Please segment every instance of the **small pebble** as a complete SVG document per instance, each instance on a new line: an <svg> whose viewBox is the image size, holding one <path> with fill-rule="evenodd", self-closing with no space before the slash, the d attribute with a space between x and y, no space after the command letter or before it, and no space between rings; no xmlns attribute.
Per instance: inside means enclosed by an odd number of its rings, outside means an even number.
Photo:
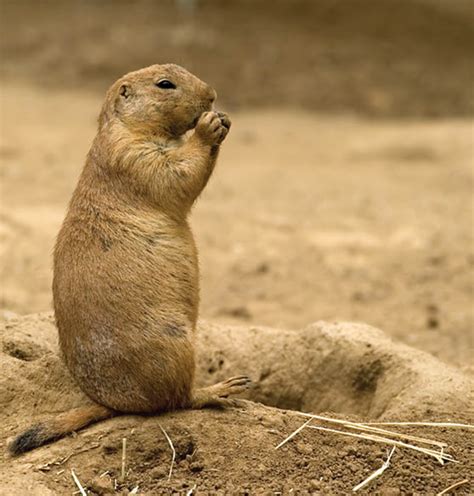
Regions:
<svg viewBox="0 0 474 496"><path fill-rule="evenodd" d="M199 472L203 470L204 469L204 465L203 463L198 461L193 461L189 466L190 470L193 472Z"/></svg>
<svg viewBox="0 0 474 496"><path fill-rule="evenodd" d="M110 477L106 476L102 477L96 476L98 477L93 478L91 482L88 484L88 488L95 492L96 494L100 496L114 493L114 486L113 482Z"/></svg>
<svg viewBox="0 0 474 496"><path fill-rule="evenodd" d="M165 468L167 467L160 465L151 469L149 473L152 478L157 480L165 478L168 474L169 472L169 468Z"/></svg>

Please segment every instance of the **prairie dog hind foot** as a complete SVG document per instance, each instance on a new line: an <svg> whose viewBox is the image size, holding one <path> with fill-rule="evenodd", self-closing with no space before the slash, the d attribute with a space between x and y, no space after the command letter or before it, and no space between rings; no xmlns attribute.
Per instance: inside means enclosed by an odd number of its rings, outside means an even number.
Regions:
<svg viewBox="0 0 474 496"><path fill-rule="evenodd" d="M192 397L190 407L194 409L199 409L207 407L221 407L234 406L238 404L237 400L228 397L239 394L246 391L250 386L252 382L250 378L244 375L233 377L213 385L195 390Z"/></svg>

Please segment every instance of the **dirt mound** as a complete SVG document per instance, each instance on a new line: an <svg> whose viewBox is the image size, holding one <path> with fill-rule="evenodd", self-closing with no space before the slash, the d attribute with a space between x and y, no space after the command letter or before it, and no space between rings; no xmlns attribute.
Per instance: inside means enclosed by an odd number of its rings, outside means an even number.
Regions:
<svg viewBox="0 0 474 496"><path fill-rule="evenodd" d="M316 323L300 331L221 326L201 323L199 343L199 383L210 383L235 372L246 372L253 376L256 385L248 397L273 407L245 402L236 409L174 412L154 417L123 416L87 428L75 435L12 460L5 458L2 469L2 489L9 494L19 494L27 488L29 494L69 494L74 489L70 469L75 470L83 484L97 494L113 492L114 482L120 475L122 438L127 437L128 472L125 484L118 483L117 491L126 494L138 485L140 494L156 494L164 491L185 492L194 487L198 493L212 492L257 494L272 491L306 490L324 494L345 494L381 465L386 456L386 448L373 442L345 438L334 434L305 430L279 450L274 447L302 423L302 418L295 412L274 407L352 414L366 418L388 417L400 420L415 418L472 421L473 415L468 409L472 383L459 372L428 355L391 341L382 332L364 325ZM2 431L0 437L3 446L9 436L37 420L87 401L68 376L57 355L56 332L51 314L40 314L8 320L0 334L2 344L0 386ZM400 450L394 454L390 471L370 486L370 490L393 495L408 491L436 492L466 477L465 465L450 463L441 468L437 462L422 455ZM409 431L418 435L432 435L454 447L447 450L461 461L468 460L474 443L460 431L439 431L428 433L420 427ZM176 461L170 482L167 477L172 454L160 427L169 434L176 450ZM468 494L469 485L463 485L458 494Z"/></svg>
<svg viewBox="0 0 474 496"><path fill-rule="evenodd" d="M328 411L359 416L372 419L403 418L407 419L449 416L454 412L465 411L470 408L469 394L472 390L472 381L452 367L446 365L428 354L391 340L382 331L363 324L318 322L301 330L289 331L258 327L249 328L201 324L199 347L198 381L209 384L238 373L248 373L256 382L249 399L280 408L315 412Z"/></svg>

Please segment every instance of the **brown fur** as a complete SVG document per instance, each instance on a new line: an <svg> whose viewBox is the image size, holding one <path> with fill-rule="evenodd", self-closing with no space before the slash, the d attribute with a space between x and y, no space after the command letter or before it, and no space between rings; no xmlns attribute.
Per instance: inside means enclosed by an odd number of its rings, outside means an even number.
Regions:
<svg viewBox="0 0 474 496"><path fill-rule="evenodd" d="M220 145L231 125L227 115L211 111L216 95L212 88L179 66L169 64L152 66L126 75L113 84L107 93L99 120L99 127L58 237L54 254L53 296L60 346L67 367L83 391L98 405L96 410L86 407L42 426L47 441L117 412L149 413L172 409L222 404L227 396L244 390L249 382L244 375L205 389L194 390L194 350L193 343L199 304L199 281L197 253L187 216L194 202L205 186L214 168ZM164 78L176 84L176 89L162 89L155 85ZM183 135L194 128L190 136Z"/></svg>

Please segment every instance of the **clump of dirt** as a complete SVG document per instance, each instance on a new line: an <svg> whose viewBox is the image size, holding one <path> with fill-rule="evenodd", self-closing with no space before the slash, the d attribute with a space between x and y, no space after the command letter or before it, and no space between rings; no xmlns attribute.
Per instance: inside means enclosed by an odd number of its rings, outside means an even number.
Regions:
<svg viewBox="0 0 474 496"><path fill-rule="evenodd" d="M281 408L308 411L329 411L347 414L355 414L365 418L423 418L433 415L449 415L455 411L465 411L470 407L469 396L472 390L472 381L457 370L444 364L430 355L393 341L381 331L363 324L318 322L298 331L291 331L259 327L241 327L201 324L199 346L198 378L206 384L225 379L230 374L247 373L256 380L250 399Z"/></svg>
<svg viewBox="0 0 474 496"><path fill-rule="evenodd" d="M89 427L72 436L14 459L3 458L0 489L19 494L27 488L28 493L42 495L68 494L75 489L71 474L72 469L91 494L127 494L138 486L138 494L183 493L193 488L196 493L239 494L260 494L296 490L328 495L346 493L382 465L387 456L386 447L371 441L346 438L333 433L304 430L277 451L276 446L305 420L298 413L281 407L346 414L352 419L386 417L396 420L417 419L472 422L474 415L467 409L473 384L459 372L425 354L391 341L382 332L364 325L316 323L300 331L220 326L202 323L198 345L199 383L211 383L235 371L248 372L255 377L255 386L249 397L276 406L267 406L244 400L238 407L224 410L182 411L152 416L122 416ZM4 351L0 356L1 426L0 441L4 447L8 437L40 419L83 403L86 399L68 375L57 354L55 327L50 313L10 319L1 331L0 338ZM450 444L446 451L464 464L449 463L443 466L421 454L397 448L390 469L361 493L395 495L410 492L435 493L467 477L466 464L474 449L473 440L460 430L438 429L434 431L411 427L407 433L436 439ZM127 438L127 474L124 481L120 480L123 438ZM170 479L171 450L161 428L170 436L176 452L176 458ZM470 485L458 489L458 494L469 494Z"/></svg>

